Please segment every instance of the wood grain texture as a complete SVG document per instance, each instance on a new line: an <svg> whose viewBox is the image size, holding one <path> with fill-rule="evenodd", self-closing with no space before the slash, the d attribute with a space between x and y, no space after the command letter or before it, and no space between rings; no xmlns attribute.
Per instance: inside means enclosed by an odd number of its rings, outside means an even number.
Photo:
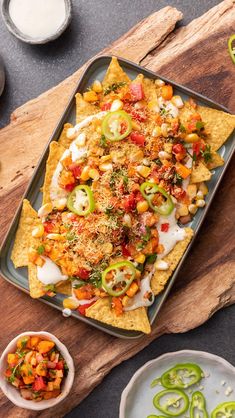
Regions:
<svg viewBox="0 0 235 418"><path fill-rule="evenodd" d="M234 222L233 218L234 198L232 192L235 187L234 160L228 170L199 236L187 259L171 294L161 312L151 334L135 341L116 339L71 318L65 319L56 311L38 301L34 301L24 294L4 281L0 282L1 293L4 297L1 302L1 313L7 320L2 322L0 349L2 350L10 339L20 332L30 329L35 330L43 329L52 332L66 344L74 359L77 372L72 392L66 400L56 408L38 414L16 408L2 395L0 395L0 410L9 418L42 416L46 417L61 417L84 399L113 367L138 352L163 333L181 333L198 326L204 322L220 308L235 302ZM105 51L117 53L136 62L142 61L146 66L206 94L229 107L231 111L235 111L234 94L234 68L230 63L224 43L235 24L234 2L226 0L186 27L178 30L168 36L165 42L161 42L182 15L174 8L166 8L143 21ZM75 74L55 88L26 104L13 113L11 124L0 132L0 137L2 165L0 174L2 187L1 191L1 233L3 234L18 203L40 155L81 73L79 69ZM8 141L15 150L15 156L8 152L4 145ZM134 46L135 53L129 56L125 52ZM215 54L208 56L212 41ZM164 15L168 24L164 30ZM228 91L233 92L233 98L229 96Z"/></svg>

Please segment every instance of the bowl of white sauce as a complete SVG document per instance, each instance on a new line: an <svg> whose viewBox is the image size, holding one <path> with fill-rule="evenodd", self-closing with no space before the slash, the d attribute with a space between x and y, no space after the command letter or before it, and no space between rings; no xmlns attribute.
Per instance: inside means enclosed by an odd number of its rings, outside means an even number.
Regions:
<svg viewBox="0 0 235 418"><path fill-rule="evenodd" d="M72 16L72 9L71 0L2 0L2 16L9 31L19 39L24 42L32 44L43 44L51 41L57 38L62 34L69 24Z"/></svg>

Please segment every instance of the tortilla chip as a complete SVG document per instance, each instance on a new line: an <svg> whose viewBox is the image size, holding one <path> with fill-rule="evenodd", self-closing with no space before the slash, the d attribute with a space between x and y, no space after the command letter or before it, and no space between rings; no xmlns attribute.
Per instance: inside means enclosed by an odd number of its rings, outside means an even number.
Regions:
<svg viewBox="0 0 235 418"><path fill-rule="evenodd" d="M203 161L199 161L196 165L193 165L191 176L191 183L197 183L207 181L211 179L212 175L212 174L206 166Z"/></svg>
<svg viewBox="0 0 235 418"><path fill-rule="evenodd" d="M66 123L64 126L64 127L58 140L58 143L66 149L69 148L70 145L72 141L72 139L67 138L67 131L68 129L73 127L73 125L69 123Z"/></svg>
<svg viewBox="0 0 235 418"><path fill-rule="evenodd" d="M72 293L72 288L71 281L67 280L66 281L62 281L57 284L56 284L55 288L56 286L56 290L59 294L60 293L70 296Z"/></svg>
<svg viewBox="0 0 235 418"><path fill-rule="evenodd" d="M86 317L88 317L115 327L135 331L140 331L144 333L149 334L151 330L146 310L144 307L139 308L128 312L124 312L123 315L119 316L116 315L114 310L111 309L110 302L110 298L104 298L100 299L86 310Z"/></svg>
<svg viewBox="0 0 235 418"><path fill-rule="evenodd" d="M95 114L99 112L99 108L92 104L85 101L80 93L78 93L75 95L76 101L76 123L79 123L87 117Z"/></svg>
<svg viewBox="0 0 235 418"><path fill-rule="evenodd" d="M213 159L206 164L207 168L211 170L223 165L224 165L224 160L218 153L214 152L211 153L212 158Z"/></svg>
<svg viewBox="0 0 235 418"><path fill-rule="evenodd" d="M34 264L30 262L28 264L28 278L29 284L30 296L33 298L40 298L40 297L45 295L45 291L43 290L43 286L42 282L39 281L37 277L37 266Z"/></svg>
<svg viewBox="0 0 235 418"><path fill-rule="evenodd" d="M157 89L155 84L153 80L145 78L143 80L143 85L144 95L148 102L149 101L157 101Z"/></svg>
<svg viewBox="0 0 235 418"><path fill-rule="evenodd" d="M164 288L168 280L171 276L173 272L176 268L184 253L192 238L194 234L193 230L190 228L185 228L186 236L184 240L178 242L170 253L162 259L167 262L169 266L168 270L163 271L157 270L154 275L151 281L151 286L152 290L155 295L159 294Z"/></svg>
<svg viewBox="0 0 235 418"><path fill-rule="evenodd" d="M22 207L21 215L12 252L11 255L11 259L15 267L16 268L20 267L24 267L28 265L28 248L32 245L32 241L36 241L38 240L31 235L33 227L34 227L41 222L38 219L37 212L33 209L28 200L24 199Z"/></svg>
<svg viewBox="0 0 235 418"><path fill-rule="evenodd" d="M123 82L129 83L130 81L129 77L127 75L120 66L116 57L112 57L112 59L106 73L102 83L103 87L106 88L114 83Z"/></svg>
<svg viewBox="0 0 235 418"><path fill-rule="evenodd" d="M45 204L51 202L50 195L50 187L53 175L59 161L61 157L65 150L65 148L57 142L56 141L52 141L50 145L49 155L47 161L46 166L46 170L44 182L42 190L43 194L43 202L41 203Z"/></svg>
<svg viewBox="0 0 235 418"><path fill-rule="evenodd" d="M211 146L211 150L214 151L218 150L231 135L235 128L235 116L215 109L206 107L198 106L197 110L200 114L205 125L206 130L208 133L208 139L205 141Z"/></svg>

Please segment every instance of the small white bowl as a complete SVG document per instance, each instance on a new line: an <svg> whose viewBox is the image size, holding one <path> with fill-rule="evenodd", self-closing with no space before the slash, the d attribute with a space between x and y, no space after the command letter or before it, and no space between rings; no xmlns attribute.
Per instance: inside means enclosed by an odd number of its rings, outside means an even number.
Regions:
<svg viewBox="0 0 235 418"><path fill-rule="evenodd" d="M28 331L20 334L11 341L6 348L2 354L0 360L0 387L8 399L17 406L25 409L38 411L53 407L59 403L66 398L70 391L73 384L75 371L74 366L73 360L64 344L61 343L59 339L52 334L44 331L34 332ZM7 357L8 353L14 353L16 346L17 341L20 337L25 336L34 336L32 335L43 337L54 342L67 364L69 369L68 374L65 378L62 387L62 392L58 397L51 399L38 402L27 400L21 397L19 390L6 381L4 374L7 367Z"/></svg>

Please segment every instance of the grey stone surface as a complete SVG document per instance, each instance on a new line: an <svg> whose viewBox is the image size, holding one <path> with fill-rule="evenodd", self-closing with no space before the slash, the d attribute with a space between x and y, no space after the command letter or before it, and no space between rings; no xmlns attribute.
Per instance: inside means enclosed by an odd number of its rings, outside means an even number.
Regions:
<svg viewBox="0 0 235 418"><path fill-rule="evenodd" d="M15 108L53 86L71 74L89 58L116 39L139 21L151 13L169 4L176 7L184 13L184 19L181 24L186 24L221 1L215 0L177 0L173 1L153 0L73 0L73 18L70 26L62 36L51 44L39 46L31 46L20 42L10 34L0 17L0 52L5 62L7 79L4 93L0 100L0 126L7 124L11 113ZM203 326L186 334L162 336L137 355L114 369L94 391L74 410L66 418L118 418L118 410L121 393L135 371L146 362L166 352L184 349L195 349L207 351L220 355L235 365L234 339L235 305L218 313Z"/></svg>

